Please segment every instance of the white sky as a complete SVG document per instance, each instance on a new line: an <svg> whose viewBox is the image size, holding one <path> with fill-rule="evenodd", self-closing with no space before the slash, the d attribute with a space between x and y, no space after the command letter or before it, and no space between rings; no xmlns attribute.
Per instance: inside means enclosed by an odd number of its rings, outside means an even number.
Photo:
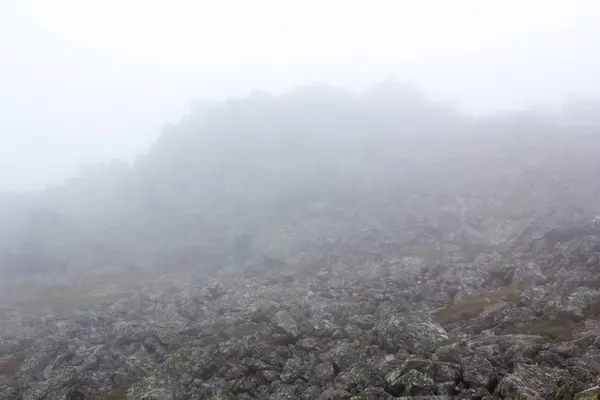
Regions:
<svg viewBox="0 0 600 400"><path fill-rule="evenodd" d="M467 111L479 113L544 103L555 103L574 93L597 97L600 92L600 52L596 51L600 40L600 3L596 0L501 0L421 0L369 1L305 0L299 1L235 0L0 0L0 191L39 188L73 175L81 163L118 158L131 159L136 153L143 152L166 121L176 121L194 99L220 99L258 89L278 93L303 84L322 82L359 89L390 77L417 83L433 98L454 101Z"/></svg>

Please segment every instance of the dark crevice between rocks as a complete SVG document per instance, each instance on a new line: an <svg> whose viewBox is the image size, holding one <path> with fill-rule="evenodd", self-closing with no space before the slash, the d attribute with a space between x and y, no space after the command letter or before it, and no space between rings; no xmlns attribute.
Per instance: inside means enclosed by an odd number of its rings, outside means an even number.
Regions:
<svg viewBox="0 0 600 400"><path fill-rule="evenodd" d="M485 388L491 393L494 393L499 384L500 380L498 377L495 377L491 378Z"/></svg>
<svg viewBox="0 0 600 400"><path fill-rule="evenodd" d="M336 376L341 372L341 368L335 363L332 363L333 367L334 375Z"/></svg>
<svg viewBox="0 0 600 400"><path fill-rule="evenodd" d="M395 384L394 386L390 385L386 385L385 389L384 387L385 392L393 396L394 397L402 397L406 388L404 384L400 383L401 384Z"/></svg>

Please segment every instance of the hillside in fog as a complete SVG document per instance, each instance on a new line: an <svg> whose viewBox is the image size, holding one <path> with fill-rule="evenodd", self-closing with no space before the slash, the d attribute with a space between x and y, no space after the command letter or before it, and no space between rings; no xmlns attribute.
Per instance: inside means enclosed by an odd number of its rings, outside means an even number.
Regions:
<svg viewBox="0 0 600 400"><path fill-rule="evenodd" d="M534 109L479 118L465 116L448 104L433 101L415 87L388 80L358 94L330 86L308 86L280 96L257 92L220 103L198 103L180 122L166 127L152 146L132 164L117 161L91 166L64 184L33 193L0 194L0 399L125 399L270 399L368 400L407 397L422 399L597 399L600 368L600 130L593 102L572 103L557 111Z"/></svg>
<svg viewBox="0 0 600 400"><path fill-rule="evenodd" d="M62 270L144 267L168 268L173 263L199 267L210 262L228 266L234 257L243 264L254 265L270 258L289 265L308 265L328 251L320 248L346 241L360 241L371 253L423 255L437 258L507 244L514 235L531 224L544 224L548 218L580 218L597 211L598 184L594 181L599 167L596 146L597 136L590 126L571 124L568 112L539 115L534 112L475 119L462 116L450 106L427 99L417 88L393 82L384 82L359 95L326 86L306 87L278 97L259 92L219 104L199 104L177 124L165 128L157 142L132 165L116 162L92 167L67 183L28 197L33 204L25 217L23 201L14 202L15 211L4 225L15 226L14 234L5 236L3 271L19 272L24 269L52 271L50 264ZM234 254L243 241L242 255Z"/></svg>

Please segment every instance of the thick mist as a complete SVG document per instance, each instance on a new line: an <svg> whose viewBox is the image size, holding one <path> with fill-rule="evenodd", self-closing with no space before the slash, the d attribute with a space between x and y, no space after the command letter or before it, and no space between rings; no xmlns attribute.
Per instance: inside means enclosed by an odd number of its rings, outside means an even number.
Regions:
<svg viewBox="0 0 600 400"><path fill-rule="evenodd" d="M239 267L263 268L274 260L291 268L304 268L331 251L338 252L335 242L361 238L366 228L375 247L381 239L395 246L374 257L427 256L437 261L456 253L468 258L473 245L480 250L509 245L512 236L546 214L561 210L575 211L578 219L596 214L598 186L592 181L599 162L594 144L597 136L596 104L581 101L560 111L529 110L486 117L471 117L449 104L433 100L416 86L388 79L361 92L325 85L304 86L279 96L261 91L215 103L198 103L176 124L166 125L152 145L132 162L112 161L85 168L64 183L36 193L4 195L3 270L8 274L80 273L139 269L157 271L174 268ZM245 243L242 257L238 252L239 239Z"/></svg>
<svg viewBox="0 0 600 400"><path fill-rule="evenodd" d="M0 4L0 400L249 400L534 399L579 400L600 396L600 87L597 42L600 7L593 1L374 1L283 2L111 1L12 1Z"/></svg>
<svg viewBox="0 0 600 400"><path fill-rule="evenodd" d="M465 112L478 114L540 106L558 107L573 94L594 98L600 88L596 72L600 67L595 41L600 7L594 1L558 2L487 2L485 6L468 2L424 1L403 3L401 7L393 1L377 1L368 7L358 2L303 2L301 6L286 6L268 0L251 5L230 0L206 7L186 0L168 2L108 1L89 5L67 0L52 1L3 1L0 17L0 110L0 187L4 190L31 190L63 182L87 164L116 159L131 161L154 141L163 124L178 121L195 101L220 101L258 89L278 94L316 82L362 91L375 82L390 78L415 83L433 98L452 103Z"/></svg>

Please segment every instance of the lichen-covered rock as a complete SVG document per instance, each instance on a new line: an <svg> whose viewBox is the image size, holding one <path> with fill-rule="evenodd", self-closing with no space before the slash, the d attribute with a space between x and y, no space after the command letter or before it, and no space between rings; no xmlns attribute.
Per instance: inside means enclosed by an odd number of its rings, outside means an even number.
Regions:
<svg viewBox="0 0 600 400"><path fill-rule="evenodd" d="M339 373L335 379L335 388L342 389L354 393L358 393L370 387L383 387L385 383L383 378L377 374L369 364L363 363L351 367L353 368Z"/></svg>
<svg viewBox="0 0 600 400"><path fill-rule="evenodd" d="M296 338L300 336L300 330L296 322L290 314L290 313L286 311L281 310L277 311L273 318L272 323L284 333Z"/></svg>
<svg viewBox="0 0 600 400"><path fill-rule="evenodd" d="M600 386L595 386L591 388L590 388L578 393L574 396L573 400L595 400L599 398L600 398Z"/></svg>
<svg viewBox="0 0 600 400"><path fill-rule="evenodd" d="M175 392L169 389L163 388L156 388L144 394L141 398L141 400L171 400L175 399Z"/></svg>
<svg viewBox="0 0 600 400"><path fill-rule="evenodd" d="M461 360L461 355L466 350L463 344L458 342L454 342L449 344L438 347L432 357L436 361L448 362L458 364L460 364Z"/></svg>
<svg viewBox="0 0 600 400"><path fill-rule="evenodd" d="M504 399L525 399L536 400L549 399L554 387L554 379L551 371L543 369L534 365L517 364L513 372L502 379L499 383L494 393L498 397Z"/></svg>
<svg viewBox="0 0 600 400"><path fill-rule="evenodd" d="M208 400L233 400L236 398L233 394L223 390L218 390L217 392L213 394L208 396Z"/></svg>
<svg viewBox="0 0 600 400"><path fill-rule="evenodd" d="M379 363L376 368L377 372L380 376L386 376L390 373L397 369L401 368L405 360L399 359L393 354L388 354Z"/></svg>
<svg viewBox="0 0 600 400"><path fill-rule="evenodd" d="M342 343L329 351L326 355L326 358L329 358L333 363L335 367L341 371L351 368L354 364L358 361L360 353L358 346L354 345L350 343Z"/></svg>
<svg viewBox="0 0 600 400"><path fill-rule="evenodd" d="M383 387L370 387L361 392L358 396L353 396L352 399L361 400L390 400L394 398L390 393L386 392Z"/></svg>
<svg viewBox="0 0 600 400"><path fill-rule="evenodd" d="M478 354L463 356L461 360L462 370L462 380L470 387L492 388L496 383L498 378L496 370L492 364L484 357Z"/></svg>
<svg viewBox="0 0 600 400"><path fill-rule="evenodd" d="M544 300L548 293L547 289L544 287L531 287L526 289L521 293L519 301L520 305L531 309L537 314L542 313L546 305Z"/></svg>
<svg viewBox="0 0 600 400"><path fill-rule="evenodd" d="M323 362L325 363L320 363L314 367L314 372L313 376L317 383L322 387L326 387L334 381L336 375L335 368L332 362Z"/></svg>
<svg viewBox="0 0 600 400"><path fill-rule="evenodd" d="M375 329L381 344L385 349L391 352L395 352L400 349L404 349L410 352L417 352L432 353L436 348L449 339L447 332L437 323L425 316L417 317L407 315L405 316L391 316L378 325Z"/></svg>
<svg viewBox="0 0 600 400"><path fill-rule="evenodd" d="M346 391L339 389L330 389L323 391L318 398L318 400L348 400L352 398L353 396L352 394Z"/></svg>
<svg viewBox="0 0 600 400"><path fill-rule="evenodd" d="M444 362L435 362L430 366L431 374L436 382L458 382L461 380L462 374L460 365Z"/></svg>
<svg viewBox="0 0 600 400"><path fill-rule="evenodd" d="M435 388L435 384L432 378L423 373L413 369L412 369L402 375L398 376L393 374L389 375L386 379L388 383L389 391L398 396L409 396L430 395L434 394Z"/></svg>
<svg viewBox="0 0 600 400"><path fill-rule="evenodd" d="M513 277L513 282L521 285L530 286L537 286L545 284L548 280L541 270L540 266L533 262L529 261L530 262L522 262L517 265L514 270Z"/></svg>
<svg viewBox="0 0 600 400"><path fill-rule="evenodd" d="M459 392L456 383L453 381L447 381L445 382L437 383L435 387L435 392L441 395L447 395L451 396L456 394Z"/></svg>
<svg viewBox="0 0 600 400"><path fill-rule="evenodd" d="M589 289L581 288L574 291L563 297L554 296L554 298L547 300L543 313L546 315L556 319L564 319L576 321L581 321L585 318L585 314L589 299Z"/></svg>

